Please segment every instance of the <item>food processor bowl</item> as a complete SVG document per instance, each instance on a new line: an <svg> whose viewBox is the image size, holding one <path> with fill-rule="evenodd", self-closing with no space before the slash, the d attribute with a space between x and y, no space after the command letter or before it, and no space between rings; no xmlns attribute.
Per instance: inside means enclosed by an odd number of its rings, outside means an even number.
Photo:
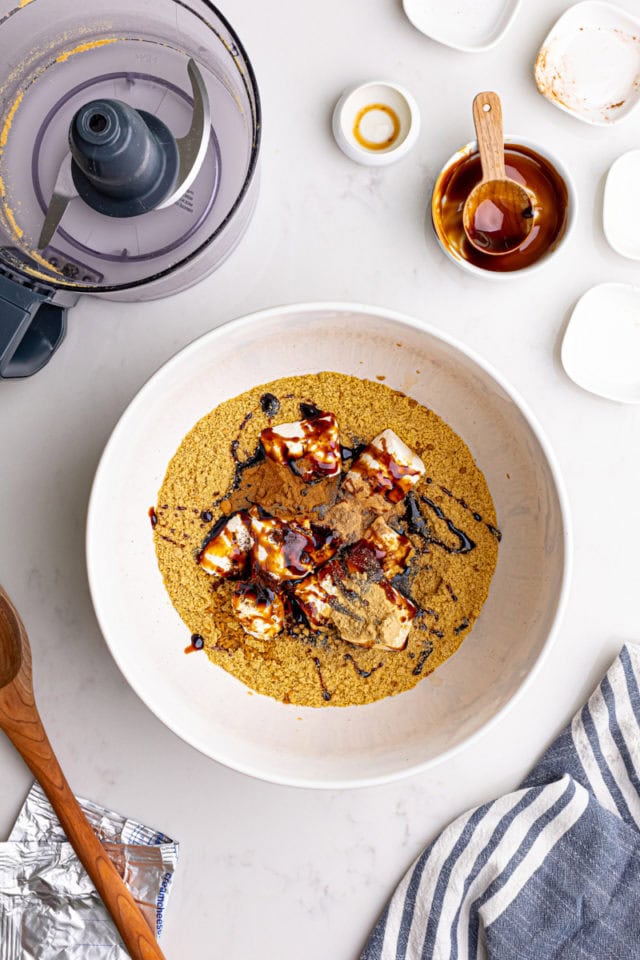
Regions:
<svg viewBox="0 0 640 960"><path fill-rule="evenodd" d="M257 164L261 128L259 95L253 71L240 41L221 13L206 0L105 0L95 7L67 0L12 0L12 7L0 16L0 53L5 70L0 89L0 378L28 376L46 363L64 335L65 311L83 293L116 300L150 300L182 291L211 273L231 252L248 226L257 196ZM55 191L59 171L68 156L73 120L89 102L121 103L165 126L178 141L188 133L195 109L188 62L194 62L206 88L211 116L210 133L194 179L176 201L133 216L109 216L77 195L68 203L53 235L41 250L37 244Z"/></svg>

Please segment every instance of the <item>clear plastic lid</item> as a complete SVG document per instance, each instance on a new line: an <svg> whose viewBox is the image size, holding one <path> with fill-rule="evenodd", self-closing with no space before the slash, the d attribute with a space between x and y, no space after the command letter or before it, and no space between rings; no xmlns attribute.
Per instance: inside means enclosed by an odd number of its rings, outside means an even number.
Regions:
<svg viewBox="0 0 640 960"><path fill-rule="evenodd" d="M105 292L133 288L174 272L178 289L180 272L199 254L222 260L228 251L222 239L228 229L231 246L235 231L229 228L255 173L260 132L260 104L253 71L239 41L220 13L205 0L104 0L92 11L76 0L25 0L0 21L0 48L6 79L0 88L0 269L39 285L84 292ZM69 126L76 111L90 100L117 99L162 119L176 138L186 135L192 117L192 95L186 64L192 56L204 77L211 105L211 135L205 158L194 183L175 205L125 219L103 215L78 198L71 201L50 244L40 251L37 245L60 165L69 149Z"/></svg>

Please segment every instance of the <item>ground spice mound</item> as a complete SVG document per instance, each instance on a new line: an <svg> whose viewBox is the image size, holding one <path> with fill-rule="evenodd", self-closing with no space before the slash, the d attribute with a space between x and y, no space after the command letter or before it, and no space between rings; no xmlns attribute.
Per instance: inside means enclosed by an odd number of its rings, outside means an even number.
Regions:
<svg viewBox="0 0 640 960"><path fill-rule="evenodd" d="M254 690L288 703L310 706L342 706L364 704L410 689L453 654L471 629L487 596L496 563L500 535L490 491L465 442L434 412L382 384L330 372L281 379L254 388L222 404L200 420L185 437L167 469L152 519L157 559L170 598L185 623L185 634L202 636L208 657ZM349 454L389 427L424 461L426 472L412 492L410 505L401 504L392 522L413 541L417 554L409 569L392 583L419 606L404 651L360 648L341 639L332 627L316 631L303 624L291 624L286 632L271 640L259 640L247 635L235 618L231 602L235 583L210 577L195 561L211 527L222 517L254 501L274 515L289 516L294 508L318 519L336 498L340 479L305 484L286 468L266 462L252 464L263 428L300 419L302 402L337 415L345 458L344 471L350 467ZM238 482L237 464L249 461Z"/></svg>

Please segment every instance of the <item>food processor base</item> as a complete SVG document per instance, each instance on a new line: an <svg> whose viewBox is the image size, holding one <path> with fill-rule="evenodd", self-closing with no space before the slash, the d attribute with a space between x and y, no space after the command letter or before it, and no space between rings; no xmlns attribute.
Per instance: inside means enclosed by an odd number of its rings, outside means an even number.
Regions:
<svg viewBox="0 0 640 960"><path fill-rule="evenodd" d="M0 274L0 379L15 379L29 377L43 368L48 362L64 338L66 331L66 306L52 303L47 297L25 287L20 287Z"/></svg>

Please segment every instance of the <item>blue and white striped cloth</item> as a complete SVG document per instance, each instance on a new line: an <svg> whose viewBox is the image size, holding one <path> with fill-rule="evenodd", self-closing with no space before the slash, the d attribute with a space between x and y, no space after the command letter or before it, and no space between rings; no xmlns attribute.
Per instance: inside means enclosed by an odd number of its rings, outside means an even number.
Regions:
<svg viewBox="0 0 640 960"><path fill-rule="evenodd" d="M373 932L360 960L587 960L638 960L640 956L640 646L625 646L595 692L564 733L552 745L519 790L461 815L424 851L401 882Z"/></svg>

